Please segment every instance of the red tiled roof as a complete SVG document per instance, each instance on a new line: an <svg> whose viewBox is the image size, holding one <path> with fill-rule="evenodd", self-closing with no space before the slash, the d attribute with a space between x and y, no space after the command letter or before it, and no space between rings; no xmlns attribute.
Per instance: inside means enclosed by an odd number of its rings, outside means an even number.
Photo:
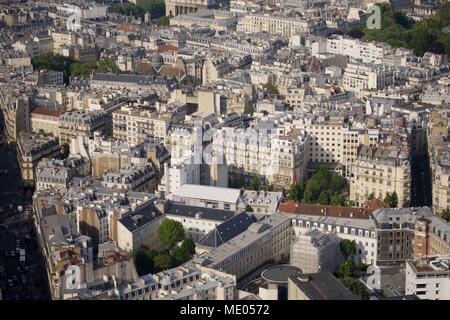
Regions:
<svg viewBox="0 0 450 320"><path fill-rule="evenodd" d="M358 208L339 206L324 205L308 204L297 202L292 200L288 200L279 204L278 209L279 212L291 213L308 215L323 216L342 217L346 218L365 219L369 219L369 215L373 210L366 209L362 208Z"/></svg>
<svg viewBox="0 0 450 320"><path fill-rule="evenodd" d="M369 210L373 212L374 211L377 209L382 208L389 208L389 205L388 205L383 201L379 199L374 199L367 201L367 202L365 207Z"/></svg>
<svg viewBox="0 0 450 320"><path fill-rule="evenodd" d="M37 114L51 116L55 117L59 117L62 113L62 112L58 110L54 110L41 108L36 108L30 113L33 114Z"/></svg>
<svg viewBox="0 0 450 320"><path fill-rule="evenodd" d="M159 52L172 51L178 52L178 47L170 45L165 44L158 46Z"/></svg>

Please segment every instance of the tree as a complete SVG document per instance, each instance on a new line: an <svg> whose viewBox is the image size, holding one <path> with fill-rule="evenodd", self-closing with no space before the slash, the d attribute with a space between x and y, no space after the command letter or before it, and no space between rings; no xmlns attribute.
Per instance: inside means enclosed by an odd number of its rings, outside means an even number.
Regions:
<svg viewBox="0 0 450 320"><path fill-rule="evenodd" d="M172 266L172 260L171 256L164 254L159 254L153 260L155 268L159 271L170 269Z"/></svg>
<svg viewBox="0 0 450 320"><path fill-rule="evenodd" d="M353 30L349 31L347 35L352 38L357 39L359 39L363 37L364 36L364 32L358 29L351 29Z"/></svg>
<svg viewBox="0 0 450 320"><path fill-rule="evenodd" d="M304 189L303 198L306 203L319 203L323 205L327 205L331 204L336 205L345 205L345 200L342 195L342 192L346 185L345 179L340 176L336 173L329 172L326 168L322 166L317 170L311 178L307 181Z"/></svg>
<svg viewBox="0 0 450 320"><path fill-rule="evenodd" d="M169 219L165 219L158 228L157 232L158 238L165 249L170 250L179 242L185 239L185 233L183 227L181 223L177 221Z"/></svg>
<svg viewBox="0 0 450 320"><path fill-rule="evenodd" d="M331 198L330 203L331 205L338 206L346 206L346 201L344 197L340 195L333 195Z"/></svg>
<svg viewBox="0 0 450 320"><path fill-rule="evenodd" d="M301 182L298 182L294 184L291 184L288 195L288 199L298 201L302 200L303 196L303 186Z"/></svg>
<svg viewBox="0 0 450 320"><path fill-rule="evenodd" d="M433 53L440 54L444 54L446 53L446 49L444 44L442 42L438 41L434 41L429 48L428 51Z"/></svg>
<svg viewBox="0 0 450 320"><path fill-rule="evenodd" d="M248 188L251 190L259 190L261 185L261 181L259 175L256 175L251 181L249 184Z"/></svg>
<svg viewBox="0 0 450 320"><path fill-rule="evenodd" d="M166 16L161 16L163 17L158 18L157 25L160 26L169 26L170 24L170 17Z"/></svg>
<svg viewBox="0 0 450 320"><path fill-rule="evenodd" d="M133 259L136 270L139 276L141 276L152 272L153 270L154 265L152 259L142 250L138 250L134 255Z"/></svg>
<svg viewBox="0 0 450 320"><path fill-rule="evenodd" d="M370 200L374 200L375 198L375 196L373 192L368 196L367 200L368 198L369 202Z"/></svg>
<svg viewBox="0 0 450 320"><path fill-rule="evenodd" d="M194 241L190 238L184 240L182 244L174 249L173 256L174 260L179 264L181 264L191 259L192 256L195 252L195 245Z"/></svg>
<svg viewBox="0 0 450 320"><path fill-rule="evenodd" d="M347 260L353 260L354 255L356 252L356 243L354 240L342 239L340 243L340 249L346 261Z"/></svg>
<svg viewBox="0 0 450 320"><path fill-rule="evenodd" d="M450 208L448 208L444 209L441 213L441 217L447 221L450 222Z"/></svg>
<svg viewBox="0 0 450 320"><path fill-rule="evenodd" d="M394 208L398 206L398 197L396 192L395 191L392 193L387 193L384 199L384 202L390 206L392 208Z"/></svg>
<svg viewBox="0 0 450 320"><path fill-rule="evenodd" d="M61 155L62 159L65 159L69 156L70 152L70 148L68 144L63 144L61 147Z"/></svg>
<svg viewBox="0 0 450 320"><path fill-rule="evenodd" d="M279 93L278 88L274 85L271 83L267 83L263 85L263 88L266 89L269 95L278 95Z"/></svg>
<svg viewBox="0 0 450 320"><path fill-rule="evenodd" d="M325 190L321 192L318 200L319 204L323 205L327 205L330 204L330 192L326 190Z"/></svg>
<svg viewBox="0 0 450 320"><path fill-rule="evenodd" d="M339 280L352 292L352 293L364 300L370 299L369 298L369 293L367 289L363 283L357 279L356 279L349 277L344 277Z"/></svg>
<svg viewBox="0 0 450 320"><path fill-rule="evenodd" d="M351 277L353 274L353 270L354 266L352 261L347 260L343 260L345 261L342 261L338 268L336 272L339 278Z"/></svg>

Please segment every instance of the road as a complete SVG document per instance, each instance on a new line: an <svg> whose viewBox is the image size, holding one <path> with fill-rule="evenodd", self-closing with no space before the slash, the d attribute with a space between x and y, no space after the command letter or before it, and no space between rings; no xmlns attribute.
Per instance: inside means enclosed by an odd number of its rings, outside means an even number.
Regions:
<svg viewBox="0 0 450 320"><path fill-rule="evenodd" d="M32 191L23 189L14 144L9 144L4 140L3 121L0 115L0 132L1 136L0 143L0 287L3 300L18 300L31 299L35 300L50 299L47 276L43 258L37 241L34 224L32 219L31 202ZM20 262L20 248L25 250L25 261ZM18 206L22 206L24 210L21 214L18 210Z"/></svg>
<svg viewBox="0 0 450 320"><path fill-rule="evenodd" d="M431 174L430 169L428 163L428 159L427 155L426 155L413 158L412 163L411 173L412 177L412 206L431 206L431 202L432 198L431 193Z"/></svg>

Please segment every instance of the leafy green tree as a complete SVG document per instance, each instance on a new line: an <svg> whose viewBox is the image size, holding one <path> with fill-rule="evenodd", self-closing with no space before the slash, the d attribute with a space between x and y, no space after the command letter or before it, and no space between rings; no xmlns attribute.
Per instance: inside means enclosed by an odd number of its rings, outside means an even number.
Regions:
<svg viewBox="0 0 450 320"><path fill-rule="evenodd" d="M375 196L373 192L368 196L367 200L368 198L369 202L370 200L374 200L375 198Z"/></svg>
<svg viewBox="0 0 450 320"><path fill-rule="evenodd" d="M342 277L344 278L340 278L340 281L354 294L364 300L368 300L370 295L367 289L363 283L357 279L356 279L349 277Z"/></svg>
<svg viewBox="0 0 450 320"><path fill-rule="evenodd" d="M348 200L347 202L346 200L346 205L350 207L354 207L355 206L355 202L352 200Z"/></svg>
<svg viewBox="0 0 450 320"><path fill-rule="evenodd" d="M165 249L170 250L179 242L185 239L185 233L183 227L181 223L177 221L169 219L165 219L158 228L157 231L158 238Z"/></svg>
<svg viewBox="0 0 450 320"><path fill-rule="evenodd" d="M341 262L341 263L338 267L338 268L336 272L337 273L339 278L351 277L353 274L353 267L354 269L353 261L345 260Z"/></svg>
<svg viewBox="0 0 450 320"><path fill-rule="evenodd" d="M298 182L294 184L291 184L288 195L288 199L298 201L302 200L303 196L303 186L301 182Z"/></svg>
<svg viewBox="0 0 450 320"><path fill-rule="evenodd" d="M318 200L319 204L323 205L327 205L330 204L330 192L326 190L325 190L321 192Z"/></svg>
<svg viewBox="0 0 450 320"><path fill-rule="evenodd" d="M153 261L156 270L159 271L170 269L172 266L172 259L170 255L162 254L160 254L156 256Z"/></svg>
<svg viewBox="0 0 450 320"><path fill-rule="evenodd" d="M259 176L260 175L256 175L250 182L250 183L248 187L251 190L260 190L261 184L261 180Z"/></svg>
<svg viewBox="0 0 450 320"><path fill-rule="evenodd" d="M331 201L331 205L338 206L346 206L347 204L347 202L343 196L339 195L333 195L331 198L330 203Z"/></svg>
<svg viewBox="0 0 450 320"><path fill-rule="evenodd" d="M152 272L154 266L153 261L143 250L139 250L134 254L133 258L135 267L138 274L140 276L147 274Z"/></svg>
<svg viewBox="0 0 450 320"><path fill-rule="evenodd" d="M161 16L163 17L158 18L158 21L157 22L158 26L169 26L170 24L170 17L166 16Z"/></svg>
<svg viewBox="0 0 450 320"><path fill-rule="evenodd" d="M343 255L345 260L353 260L353 258L356 252L356 243L354 240L342 239L340 243L340 249Z"/></svg>
<svg viewBox="0 0 450 320"><path fill-rule="evenodd" d="M396 192L395 191L392 193L387 193L384 199L384 202L390 206L392 208L394 208L398 206L398 197Z"/></svg>
<svg viewBox="0 0 450 320"><path fill-rule="evenodd" d="M447 208L443 210L441 214L441 217L447 221L450 222L450 208Z"/></svg>
<svg viewBox="0 0 450 320"><path fill-rule="evenodd" d="M364 36L364 32L358 29L353 29L347 33L348 36L355 39L359 39L363 37Z"/></svg>
<svg viewBox="0 0 450 320"><path fill-rule="evenodd" d="M267 83L263 85L263 88L267 90L267 92L271 95L278 95L279 93L279 91L277 87L271 83Z"/></svg>
<svg viewBox="0 0 450 320"><path fill-rule="evenodd" d="M345 205L345 199L343 198L342 193L346 183L344 178L343 178L336 173L332 173L322 166L317 170L311 178L307 181L304 189L303 198L306 203L319 203L325 205L333 204L336 205Z"/></svg>
<svg viewBox="0 0 450 320"><path fill-rule="evenodd" d="M189 239L184 240L182 244L174 249L173 256L174 260L179 264L181 264L191 259L193 254L195 253L195 244L191 238L187 238Z"/></svg>

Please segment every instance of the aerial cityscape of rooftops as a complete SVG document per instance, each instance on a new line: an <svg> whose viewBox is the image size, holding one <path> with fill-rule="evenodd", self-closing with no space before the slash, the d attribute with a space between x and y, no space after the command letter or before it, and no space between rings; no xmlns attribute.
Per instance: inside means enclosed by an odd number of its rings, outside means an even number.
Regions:
<svg viewBox="0 0 450 320"><path fill-rule="evenodd" d="M439 0L127 0L0 0L0 300L317 300L450 300L450 1Z"/></svg>

